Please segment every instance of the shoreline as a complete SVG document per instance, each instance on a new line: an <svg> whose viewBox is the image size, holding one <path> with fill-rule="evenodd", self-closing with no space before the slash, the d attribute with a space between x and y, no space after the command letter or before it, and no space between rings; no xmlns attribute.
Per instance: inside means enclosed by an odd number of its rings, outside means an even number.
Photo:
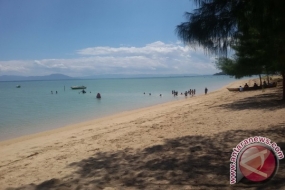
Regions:
<svg viewBox="0 0 285 190"><path fill-rule="evenodd" d="M155 109L158 107L165 107L170 106L179 102L185 101L185 97L184 99L173 100L169 102L156 104L154 105L136 109L117 113L101 117L101 118L94 119L83 122L78 123L65 126L55 129L53 129L33 134L26 135L6 140L0 141L0 146L14 144L12 143L16 143L34 138L37 138L45 136L51 135L62 132L66 132L66 131L78 129L79 127L83 127L91 124L95 124L103 122L107 120L111 120L123 117L134 114L136 114L150 110ZM199 95L190 98L197 98L204 95ZM210 94L216 92L214 91L209 93L207 94ZM218 91L220 90L215 90Z"/></svg>
<svg viewBox="0 0 285 190"><path fill-rule="evenodd" d="M148 85L148 80L137 80L133 82L129 80L126 81L122 80L118 84L143 84L139 88L134 86L134 90L127 91L122 88L111 88L114 81L105 80L95 88L91 86L94 81L86 84L94 94L88 92L84 98L74 95L77 92L71 90L63 91L63 86L69 86L72 84L57 83L47 84L35 83L28 86L20 91L13 86L0 86L4 88L9 87L13 92L13 96L9 96L8 91L3 92L3 97L10 101L5 101L1 109L3 113L2 118L2 124L0 128L0 142L29 135L47 131L75 124L108 116L122 112L137 109L185 98L184 95L175 97L170 93L172 89L171 86L178 87L174 89L182 92L190 86L196 89L197 95L204 91L204 84L209 82L211 87L210 91L219 89L234 80L227 77L213 77L213 81L208 77L203 77L191 79L186 79L182 78L178 80L170 78L167 80L172 83L163 86L164 79L154 80L155 85ZM58 89L60 94L56 97L50 95L50 89L54 88ZM103 100L96 100L94 92L101 91L103 96ZM40 88L38 92L32 92L39 84L45 88ZM143 92L152 92L152 96L143 95ZM162 87L156 89L156 85L162 85ZM14 99L20 102L15 104ZM27 104L30 100L32 105ZM18 97L21 93L24 96ZM200 79L204 82L199 83ZM158 96L162 93L162 97ZM76 81L70 83L76 83Z"/></svg>
<svg viewBox="0 0 285 190"><path fill-rule="evenodd" d="M283 117L285 113L284 106L274 100L281 95L275 92L279 89L271 89L264 91L230 92L225 88L239 86L252 79L234 81L218 90L202 95L124 112L117 114L36 134L0 142L0 189L37 189L41 188L54 189L65 187L69 189L102 189L109 187L125 189L134 189L138 188L137 184L145 185L146 189L160 189L155 184L165 184L170 189L196 188L197 183L202 190L209 186L205 185L205 177L212 185L213 189L224 187L228 182L228 163L232 149L242 140L253 135L262 135L271 139L279 144L282 140L283 128L277 127L285 125ZM278 175L285 175L285 171L281 167ZM141 179L135 184L126 182ZM173 180L182 182L179 187ZM212 171L211 167L218 167ZM215 174L221 177L216 179ZM285 148L281 143L281 149ZM184 184L186 178L188 183ZM174 177L170 172L174 172ZM285 176L281 176L283 180Z"/></svg>
<svg viewBox="0 0 285 190"><path fill-rule="evenodd" d="M38 138L41 137L55 134L61 132L65 132L71 130L78 129L79 127L83 127L92 124L97 124L103 122L107 120L111 120L127 116L132 114L136 114L142 112L148 111L149 110L154 109L157 107L165 107L170 106L178 102L185 101L185 99L178 99L180 100L175 100L168 102L145 107L127 111L125 111L113 114L99 118L86 121L61 127L56 129L53 129L33 134L26 135L6 140L0 141L0 146L14 144L12 143L16 143L34 138ZM195 97L198 97L203 95L199 95Z"/></svg>
<svg viewBox="0 0 285 190"><path fill-rule="evenodd" d="M70 130L73 130L79 127L80 127L94 123L99 123L105 120L112 119L119 117L123 117L129 114L132 114L146 110L153 109L158 106L165 106L170 105L179 101L184 101L188 98L197 98L203 96L204 94L195 95L194 97L189 97L185 98L183 93L183 95L178 94L179 98L179 99L168 101L169 102L155 104L151 106L148 106L140 108L123 111L113 114L107 115L97 118L77 123L73 124L66 125L55 129L46 130L41 132L34 133L21 136L13 138L10 138L6 140L0 140L0 146L4 145L8 145L14 143L27 140L32 138L36 138L53 134ZM216 92L231 86L239 81L243 82L246 81L253 80L251 79L242 79L244 80L240 80L233 82L232 82L218 89L208 93L209 94Z"/></svg>

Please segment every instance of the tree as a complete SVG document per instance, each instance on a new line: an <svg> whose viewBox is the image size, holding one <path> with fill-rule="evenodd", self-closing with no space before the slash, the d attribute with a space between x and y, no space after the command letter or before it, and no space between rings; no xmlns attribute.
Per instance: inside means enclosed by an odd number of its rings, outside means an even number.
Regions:
<svg viewBox="0 0 285 190"><path fill-rule="evenodd" d="M233 59L226 58L222 57L217 59L216 64L217 68L225 72L229 75L235 76L237 78L241 78L245 76L259 75L260 81L260 86L262 83L261 78L261 74L267 74L276 72L273 66L270 64L273 60L270 59L270 49L267 49L267 42L262 39L260 39L256 32L252 31L252 32L246 35L240 36L239 41L232 47L236 53Z"/></svg>
<svg viewBox="0 0 285 190"><path fill-rule="evenodd" d="M177 35L183 40L186 45L201 46L206 50L206 53L215 54L226 57L219 60L226 65L222 66L220 63L220 68L223 68L230 73L237 77L251 75L263 72L272 73L278 71L283 77L283 98L285 101L285 17L283 13L285 6L285 1L273 0L252 0L248 1L244 0L194 0L199 7L192 13L186 13L187 21L177 26ZM227 58L227 54L228 48L233 48L236 52L233 62Z"/></svg>

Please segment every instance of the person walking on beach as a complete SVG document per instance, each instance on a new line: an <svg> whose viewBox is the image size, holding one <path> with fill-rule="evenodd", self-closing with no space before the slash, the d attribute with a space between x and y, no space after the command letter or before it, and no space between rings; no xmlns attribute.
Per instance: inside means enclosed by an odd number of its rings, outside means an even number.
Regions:
<svg viewBox="0 0 285 190"><path fill-rule="evenodd" d="M194 88L193 93L195 96L195 92L196 92Z"/></svg>
<svg viewBox="0 0 285 190"><path fill-rule="evenodd" d="M205 88L205 96L207 94L208 90L209 89Z"/></svg>

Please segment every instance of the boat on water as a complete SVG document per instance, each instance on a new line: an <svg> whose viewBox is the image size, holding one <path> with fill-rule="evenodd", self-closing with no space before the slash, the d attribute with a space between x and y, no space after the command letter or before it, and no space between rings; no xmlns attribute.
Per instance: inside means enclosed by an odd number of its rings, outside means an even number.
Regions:
<svg viewBox="0 0 285 190"><path fill-rule="evenodd" d="M249 87L244 88L243 86L243 91L249 91L256 90L264 88L272 88L277 86L277 83L273 83L272 85L268 85L261 87L263 86ZM226 88L230 91L240 91L240 90L239 86L238 88Z"/></svg>
<svg viewBox="0 0 285 190"><path fill-rule="evenodd" d="M16 88L21 88L21 86L19 85L17 85Z"/></svg>
<svg viewBox="0 0 285 190"><path fill-rule="evenodd" d="M88 87L82 86L72 86L71 88L72 90L81 89L86 89Z"/></svg>

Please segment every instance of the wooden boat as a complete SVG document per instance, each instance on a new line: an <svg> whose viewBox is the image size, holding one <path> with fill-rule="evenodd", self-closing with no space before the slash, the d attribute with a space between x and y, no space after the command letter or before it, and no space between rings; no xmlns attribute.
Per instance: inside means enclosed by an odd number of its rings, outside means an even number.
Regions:
<svg viewBox="0 0 285 190"><path fill-rule="evenodd" d="M239 91L239 88L226 88L230 91Z"/></svg>
<svg viewBox="0 0 285 190"><path fill-rule="evenodd" d="M244 88L243 86L243 91L249 91L262 89L262 86L259 86L255 87L250 87ZM273 83L275 84L269 85L264 86L264 88L272 88L277 86L277 83ZM239 87L237 88L226 88L230 91L239 91Z"/></svg>
<svg viewBox="0 0 285 190"><path fill-rule="evenodd" d="M81 89L86 89L88 87L82 86L72 86L71 88L72 90Z"/></svg>

